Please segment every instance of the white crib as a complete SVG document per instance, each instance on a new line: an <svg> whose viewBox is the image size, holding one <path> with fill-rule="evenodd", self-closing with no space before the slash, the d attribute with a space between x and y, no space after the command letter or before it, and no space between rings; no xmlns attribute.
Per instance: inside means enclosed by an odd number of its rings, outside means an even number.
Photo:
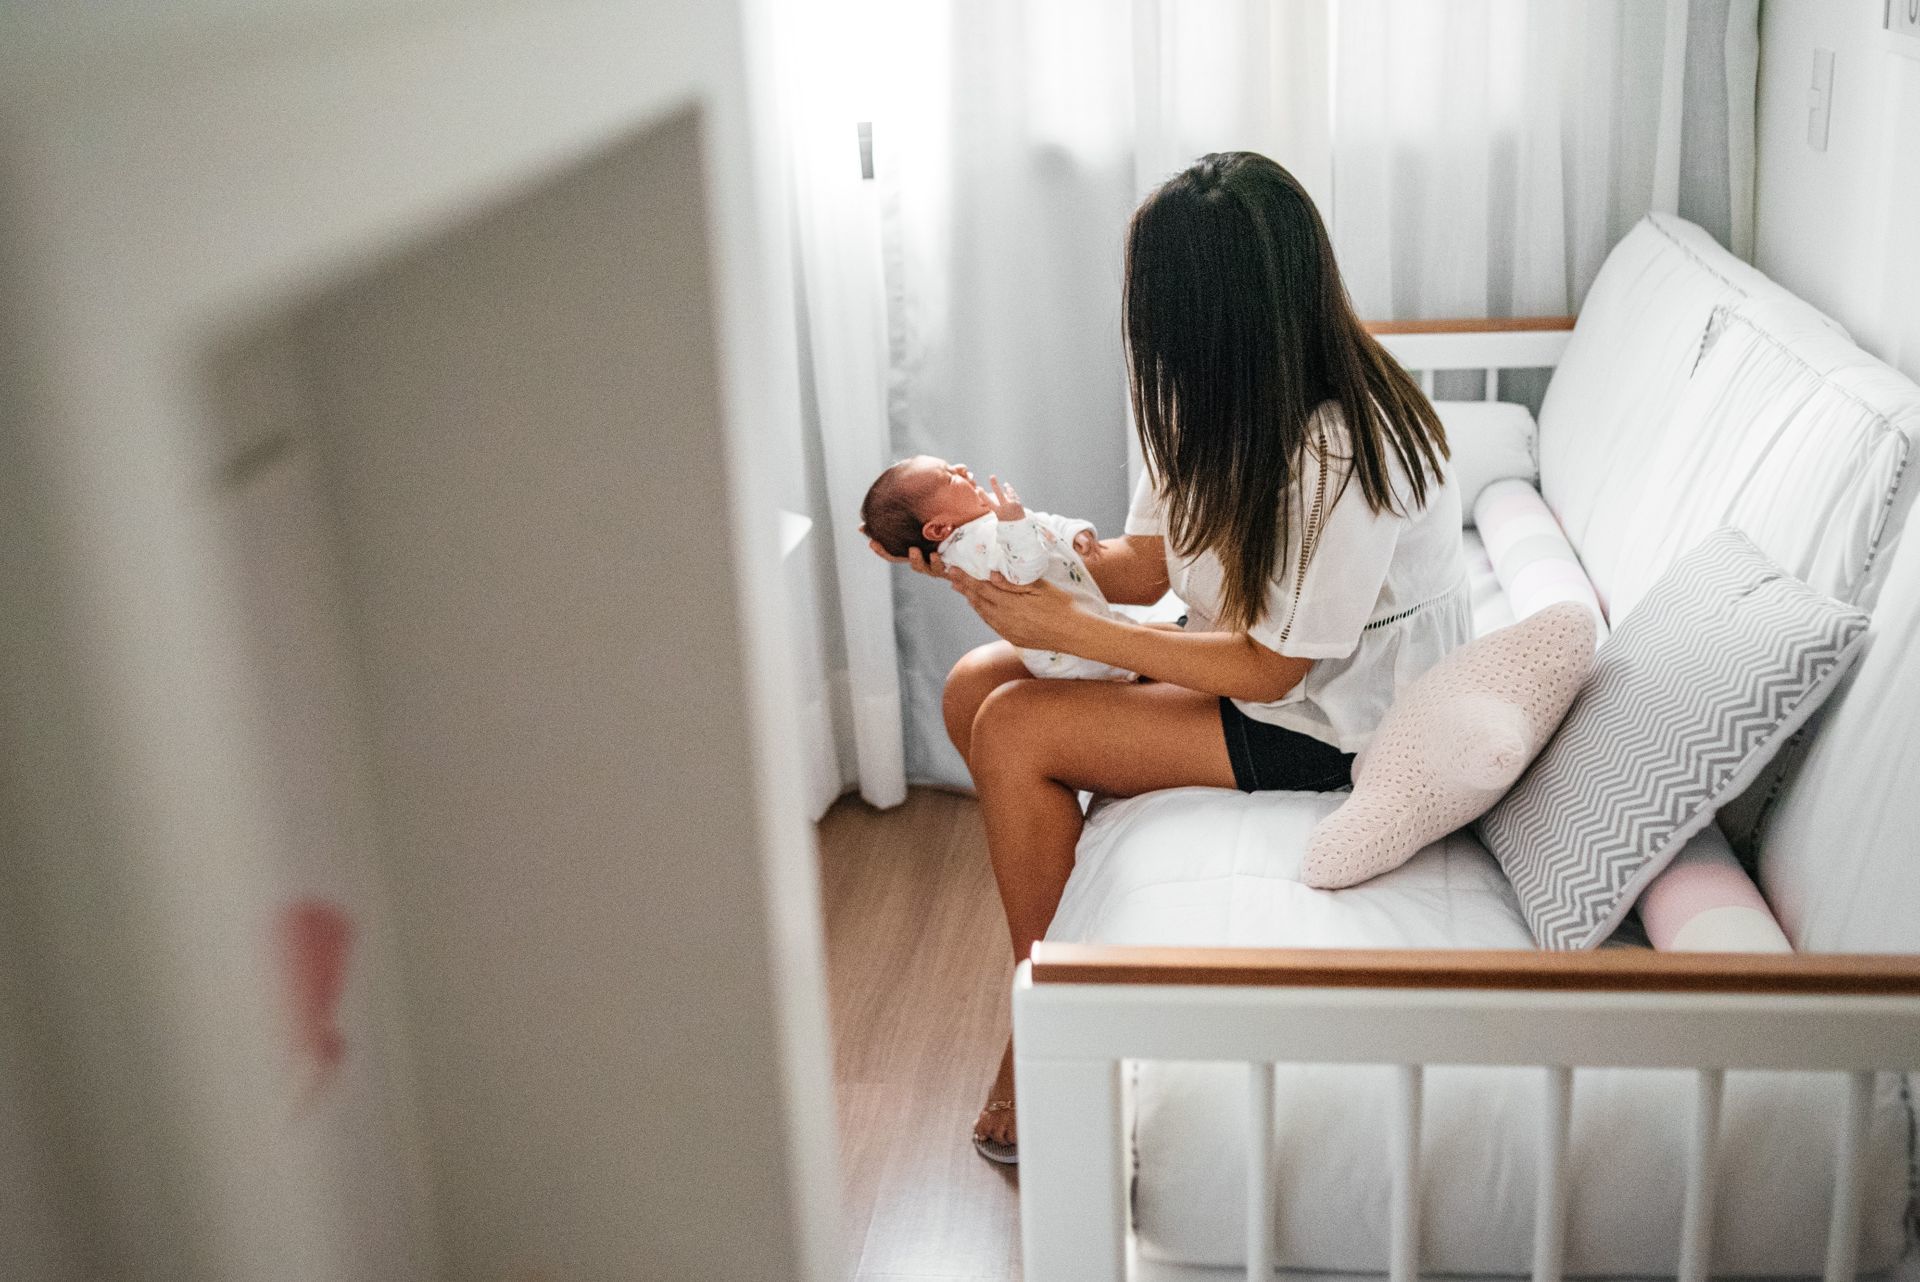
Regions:
<svg viewBox="0 0 1920 1282"><path fill-rule="evenodd" d="M1538 1065L1551 1103L1540 1131L1532 1279L1553 1282L1562 1277L1563 1221L1570 1194L1565 1162L1574 1067L1686 1068L1697 1071L1683 1234L1675 1246L1675 1277L1692 1282L1709 1277L1716 1141L1724 1077L1728 1069L1759 1068L1842 1074L1845 1096L1826 1252L1825 1282L1846 1282L1854 1276L1866 1134L1875 1072L1920 1070L1920 959L1888 956L1667 954L1626 950L1579 953L1126 948L1040 943L1014 980L1014 1024L1021 1117L1021 1193L1026 1276L1034 1282L1108 1282L1137 1275L1130 1255L1121 1066L1128 1059L1228 1060L1245 1064L1248 1134L1271 1135L1274 1063L1384 1063L1398 1066L1398 1098L1392 1133L1393 1194L1389 1277L1396 1282L1418 1277L1422 1072L1429 1064ZM1273 1193L1265 1145L1256 1139L1246 1169L1248 1279L1272 1276Z"/></svg>
<svg viewBox="0 0 1920 1282"><path fill-rule="evenodd" d="M1872 577L1856 599L1875 612L1876 643L1814 747L1767 797L1777 810L1759 850L1759 879L1799 952L1789 956L1691 955L1622 949L1580 954L1377 946L1302 948L1140 947L1141 907L1118 928L1085 903L1134 893L1112 881L1090 896L1071 883L1055 931L1017 972L1013 992L1025 1270L1031 1282L1229 1277L1231 1272L1143 1258L1135 1229L1140 1170L1129 1141L1128 1062L1211 1061L1241 1065L1246 1148L1244 1276L1265 1280L1277 1266L1325 1272L1275 1249L1275 1065L1393 1065L1385 1275L1409 1282L1422 1270L1422 1108L1433 1065L1519 1065L1538 1072L1530 1276L1555 1282L1568 1272L1568 1211L1583 1194L1567 1162L1576 1068L1691 1070L1683 1188L1669 1276L1697 1282L1713 1274L1722 1108L1728 1071L1777 1070L1833 1075L1832 1112L1800 1124L1831 1128L1833 1175L1826 1224L1783 1224L1782 1232L1824 1235L1825 1282L1856 1275L1866 1181L1877 1075L1920 1071L1920 955L1920 799L1902 787L1920 681L1904 674L1920 651L1920 552L1899 554L1914 476L1873 524ZM1382 341L1431 391L1433 370L1486 370L1486 399L1495 400L1499 370L1558 366L1541 417L1542 468L1558 468L1569 537L1605 569L1622 544L1604 528L1656 426L1641 420L1671 413L1729 306L1777 340L1781 362L1839 404L1880 414L1904 444L1920 435L1920 389L1856 350L1834 326L1679 220L1651 217L1621 244L1589 295L1577 334L1570 319L1377 326ZM1142 820L1095 817L1107 852L1140 854ZM1622 425L1619 466L1591 434L1601 420ZM1178 827L1180 843L1202 843L1234 823L1231 814L1211 831ZM1727 820L1750 845L1759 820L1751 810ZM1265 931L1281 943L1295 942L1284 918ZM1875 1218L1886 1237L1883 1162ZM1195 943L1186 926L1146 934ZM1860 789L1889 800L1867 811ZM1222 792L1218 807L1253 804Z"/></svg>

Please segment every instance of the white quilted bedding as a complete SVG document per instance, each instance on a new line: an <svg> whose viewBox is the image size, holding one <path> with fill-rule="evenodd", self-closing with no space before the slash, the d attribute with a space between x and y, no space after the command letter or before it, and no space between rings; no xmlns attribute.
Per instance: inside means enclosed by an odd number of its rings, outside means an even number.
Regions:
<svg viewBox="0 0 1920 1282"><path fill-rule="evenodd" d="M1295 879L1306 833L1340 796L1189 789L1165 791L1096 807L1049 939L1118 943L1362 947L1530 948L1532 944L1502 875L1473 837L1459 833L1428 848L1399 870L1345 892L1312 891ZM1569 1274L1670 1277L1677 1249L1691 1077L1685 1073L1593 1070L1576 1073L1570 1160L1574 1194L1567 1234ZM1438 1067L1427 1073L1423 1135L1423 1264L1432 1273L1523 1275L1530 1270L1539 1070ZM1390 1185L1388 1070L1359 1065L1281 1068L1274 1145L1278 1258L1292 1269L1382 1272ZM1713 1272L1722 1276L1806 1276L1820 1273L1841 1086L1837 1077L1749 1073L1728 1075ZM1238 1066L1143 1062L1131 1072L1137 1250L1142 1261L1217 1268L1244 1265L1244 1095ZM1878 1102L1861 1268L1887 1270L1900 1256L1907 1191L1907 1121L1896 1078L1887 1076Z"/></svg>
<svg viewBox="0 0 1920 1282"><path fill-rule="evenodd" d="M1078 849L1076 866L1048 934L1049 939L1137 944L1263 946L1532 948L1532 941L1504 875L1478 841L1461 832L1436 843L1395 871L1343 892L1316 891L1298 882L1301 852L1314 822L1337 805L1344 794L1242 793L1206 788L1181 788L1096 805Z"/></svg>

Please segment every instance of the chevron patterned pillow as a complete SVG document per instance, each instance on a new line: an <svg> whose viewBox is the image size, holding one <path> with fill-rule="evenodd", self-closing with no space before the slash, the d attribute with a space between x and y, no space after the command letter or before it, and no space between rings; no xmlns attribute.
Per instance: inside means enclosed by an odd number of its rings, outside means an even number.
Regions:
<svg viewBox="0 0 1920 1282"><path fill-rule="evenodd" d="M1826 597L1785 573L1737 530L1723 527L1675 562L1614 631L1553 739L1505 798L1479 821L1478 833L1509 876L1537 942L1549 949L1591 949L1607 938L1644 889L1724 802L1740 792L1834 689L1867 640L1868 615Z"/></svg>

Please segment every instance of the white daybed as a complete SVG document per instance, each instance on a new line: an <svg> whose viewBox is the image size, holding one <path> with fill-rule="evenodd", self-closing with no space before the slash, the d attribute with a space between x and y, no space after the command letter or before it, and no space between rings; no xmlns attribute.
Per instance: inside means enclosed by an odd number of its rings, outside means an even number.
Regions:
<svg viewBox="0 0 1920 1282"><path fill-rule="evenodd" d="M1914 1126L1906 1071L1920 1066L1920 969L1883 959L1729 958L1605 950L1576 956L1538 954L1501 871L1468 832L1435 843L1398 871L1345 892L1315 892L1296 879L1306 833L1340 798L1183 788L1096 807L1049 937L1015 981L1027 1278L1221 1278L1224 1270L1496 1275L1849 1277L1907 1261ZM1676 218L1651 216L1613 250L1572 330L1422 334L1387 340L1409 369L1557 365L1539 418L1538 482L1616 621L1694 540L1730 521L1795 575L1874 612L1869 652L1801 749L1721 816L1737 847L1757 851L1759 879L1795 947L1809 953L1920 953L1920 551L1904 533L1917 482L1905 465L1920 430L1920 388L1855 347L1840 328ZM1506 951L1406 957L1414 972L1396 973L1390 954L1128 952L1127 947ZM1511 618L1471 530L1478 626L1485 630ZM1249 1161L1249 1137L1266 1133L1264 1160Z"/></svg>

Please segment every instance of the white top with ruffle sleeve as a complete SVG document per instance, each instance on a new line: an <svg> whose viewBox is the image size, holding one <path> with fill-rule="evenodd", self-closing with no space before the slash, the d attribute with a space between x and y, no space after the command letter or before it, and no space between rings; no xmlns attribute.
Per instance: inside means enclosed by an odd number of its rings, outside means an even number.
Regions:
<svg viewBox="0 0 1920 1282"><path fill-rule="evenodd" d="M1351 454L1343 414L1329 401L1316 411L1303 464L1298 510L1270 585L1265 613L1248 635L1276 653L1315 661L1303 680L1281 699L1269 702L1233 701L1246 716L1312 736L1350 753L1365 747L1398 691L1471 636L1472 611L1462 544L1462 518L1458 492L1448 479L1429 485L1425 507L1372 512L1357 479L1345 484ZM1190 630L1216 630L1224 574L1212 553L1182 558L1168 540L1166 554L1172 591L1188 606ZM1144 473L1135 489L1125 529L1128 534L1166 536L1164 504ZM1325 497L1303 572L1300 560L1301 540L1312 520L1316 492ZM1407 494L1407 476L1396 460L1391 473L1396 494Z"/></svg>

